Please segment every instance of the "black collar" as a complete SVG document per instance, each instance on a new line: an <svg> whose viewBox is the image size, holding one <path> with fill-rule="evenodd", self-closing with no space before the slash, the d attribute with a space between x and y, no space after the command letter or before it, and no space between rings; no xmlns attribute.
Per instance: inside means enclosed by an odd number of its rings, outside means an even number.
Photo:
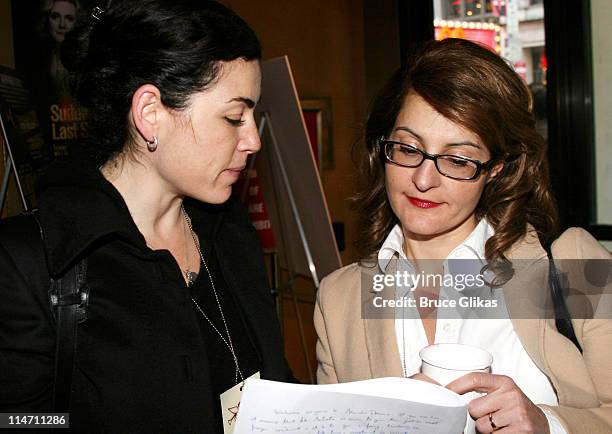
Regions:
<svg viewBox="0 0 612 434"><path fill-rule="evenodd" d="M50 275L59 276L86 251L100 241L115 239L121 239L140 249L143 254L152 254L143 236L136 226L122 197L112 184L103 177L99 170L86 162L79 164L68 161L58 161L53 164L41 179L38 186L39 206L39 216L42 228ZM192 220L194 231L209 241L213 241L222 224L226 222L232 224L235 205L234 198L222 205L210 205L191 200L185 200L185 207Z"/></svg>

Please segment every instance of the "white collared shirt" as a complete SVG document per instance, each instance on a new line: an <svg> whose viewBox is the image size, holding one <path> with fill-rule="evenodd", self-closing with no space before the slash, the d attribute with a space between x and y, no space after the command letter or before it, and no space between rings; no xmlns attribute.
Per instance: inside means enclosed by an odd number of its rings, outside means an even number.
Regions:
<svg viewBox="0 0 612 434"><path fill-rule="evenodd" d="M438 318L436 322L435 343L457 343L475 346L485 349L493 355L492 373L511 377L517 385L534 404L558 405L558 399L548 378L535 364L526 351L514 329L513 325L507 314L494 319L462 318ZM407 377L420 372L421 362L419 351L428 345L426 333L416 308L408 314L399 307L396 311L395 327L397 343L402 363ZM477 226L467 238L448 255L447 259L474 259L485 265L485 243L494 233L494 229L485 219L481 219ZM396 225L391 231L379 251L378 262L381 271L385 272L392 258L397 257L404 260L398 262L398 267L407 268L409 272L414 272L403 250L403 234L400 226ZM552 434L567 434L562 425L552 413L544 410ZM445 298L445 291L458 291L454 288L440 288L440 298ZM497 289L494 296L503 300L502 289ZM396 296L410 296L409 289L402 288L403 293Z"/></svg>

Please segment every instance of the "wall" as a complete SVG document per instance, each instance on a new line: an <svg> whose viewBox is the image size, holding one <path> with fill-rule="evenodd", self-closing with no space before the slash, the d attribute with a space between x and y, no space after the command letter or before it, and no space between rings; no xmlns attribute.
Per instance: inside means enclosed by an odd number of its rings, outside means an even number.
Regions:
<svg viewBox="0 0 612 434"><path fill-rule="evenodd" d="M378 92L384 85L395 69L399 67L402 56L400 52L400 36L399 31L398 0L364 0L364 26L365 62L367 93L367 101L372 101Z"/></svg>
<svg viewBox="0 0 612 434"><path fill-rule="evenodd" d="M10 67L14 67L13 41L13 37L11 13L11 5L10 0L0 0L0 65Z"/></svg>

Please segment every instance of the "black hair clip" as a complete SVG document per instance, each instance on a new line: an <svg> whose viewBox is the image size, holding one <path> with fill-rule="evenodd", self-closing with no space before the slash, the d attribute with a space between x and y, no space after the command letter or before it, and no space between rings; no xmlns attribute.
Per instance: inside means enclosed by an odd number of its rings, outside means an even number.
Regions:
<svg viewBox="0 0 612 434"><path fill-rule="evenodd" d="M101 21L102 18L105 13L109 8L112 2L112 0L106 0L101 2L101 6L95 6L92 10L92 15L91 13L92 18L96 20L97 21Z"/></svg>
<svg viewBox="0 0 612 434"><path fill-rule="evenodd" d="M97 6L92 9L92 14L91 14L94 19L98 21L101 21L103 15L105 11L101 8L101 7Z"/></svg>

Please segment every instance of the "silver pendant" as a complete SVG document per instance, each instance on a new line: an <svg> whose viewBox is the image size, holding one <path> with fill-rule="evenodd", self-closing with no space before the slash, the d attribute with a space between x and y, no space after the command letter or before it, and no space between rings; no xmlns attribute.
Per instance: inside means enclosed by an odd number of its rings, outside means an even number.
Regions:
<svg viewBox="0 0 612 434"><path fill-rule="evenodd" d="M187 280L187 284L188 286L192 286L196 280L198 276L198 273L191 271L188 269L186 270L185 271L185 275Z"/></svg>

